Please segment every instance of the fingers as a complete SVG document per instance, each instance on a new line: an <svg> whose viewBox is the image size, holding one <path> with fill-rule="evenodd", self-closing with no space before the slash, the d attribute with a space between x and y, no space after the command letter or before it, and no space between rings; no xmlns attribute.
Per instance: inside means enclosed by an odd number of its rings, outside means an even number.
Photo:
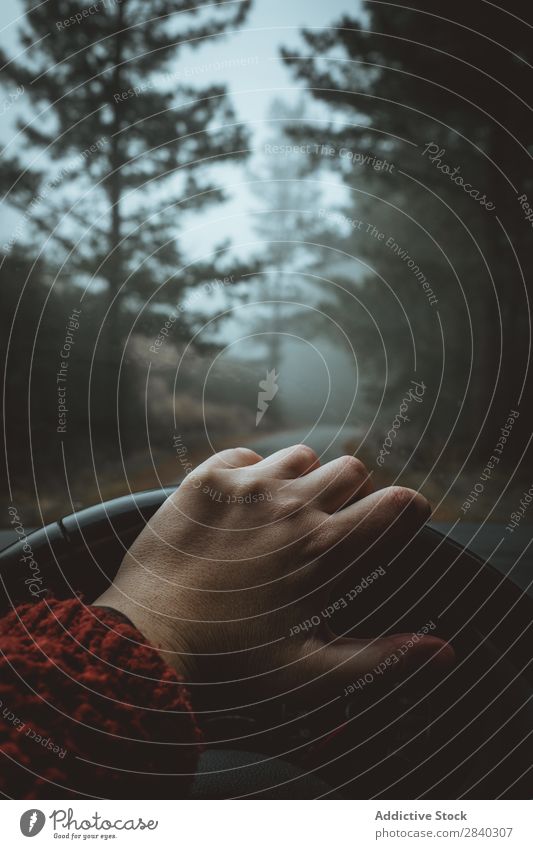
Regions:
<svg viewBox="0 0 533 849"><path fill-rule="evenodd" d="M286 480L296 478L307 474L320 467L320 462L316 453L309 446L299 444L283 449L262 460L257 466L258 470L266 471L270 475Z"/></svg>
<svg viewBox="0 0 533 849"><path fill-rule="evenodd" d="M229 469L242 468L259 463L263 458L253 450L243 447L226 449L211 456L196 468L192 474L200 477L205 472L217 469Z"/></svg>
<svg viewBox="0 0 533 849"><path fill-rule="evenodd" d="M248 448L238 448L225 450L213 455L194 470L194 475L201 475L201 473L217 469L235 469L255 465L258 471L267 471L271 475L284 479L289 479L301 476L319 467L320 463L316 454L310 447L298 444L281 450L265 458Z"/></svg>
<svg viewBox="0 0 533 849"><path fill-rule="evenodd" d="M421 494L407 488L392 486L372 493L328 517L323 534L324 541L331 546L341 543L351 545L356 544L359 554L364 554L370 545L394 538L396 545L399 538L409 539L428 519L431 514L430 505Z"/></svg>
<svg viewBox="0 0 533 849"><path fill-rule="evenodd" d="M391 683L406 679L419 672L443 675L453 666L455 659L453 648L443 640L432 636L421 636L417 634L398 634L373 640L341 639L328 644L321 643L317 640L302 646L302 662L306 668L307 679L313 689L321 690L330 696L355 694L382 681Z"/></svg>
<svg viewBox="0 0 533 849"><path fill-rule="evenodd" d="M333 513L349 504L357 498L362 498L372 493L374 489L370 474L362 462L350 454L336 459L317 469L312 471L296 483L297 488L302 494L306 501L314 501L317 507L327 513Z"/></svg>

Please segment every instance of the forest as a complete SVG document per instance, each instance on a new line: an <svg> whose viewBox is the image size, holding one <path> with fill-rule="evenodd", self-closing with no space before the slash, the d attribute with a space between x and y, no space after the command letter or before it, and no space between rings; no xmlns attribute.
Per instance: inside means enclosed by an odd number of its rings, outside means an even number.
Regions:
<svg viewBox="0 0 533 849"><path fill-rule="evenodd" d="M208 454L228 445L275 446L314 439L322 452L357 452L382 484L394 481L422 488L442 518L456 519L469 496L471 516L508 516L511 486L531 485L530 371L533 192L531 96L523 69L533 64L533 38L521 19L529 4L517 0L504 9L478 1L345 4L346 11L320 25L310 2L307 25L295 31L273 15L271 25L280 29L276 55L248 55L232 43L268 5L262 0L207 4L198 0L119 0L89 6L76 0L22 1L17 49L2 48L2 156L0 166L4 211L0 250L0 344L2 348L5 502L19 505L27 525L39 524L100 500L174 482ZM290 83L280 92L273 85L261 120L243 105L240 89L268 87L268 71L274 60ZM257 416L258 386L272 371L277 379L265 415ZM492 457L492 466L478 498L471 494Z"/></svg>

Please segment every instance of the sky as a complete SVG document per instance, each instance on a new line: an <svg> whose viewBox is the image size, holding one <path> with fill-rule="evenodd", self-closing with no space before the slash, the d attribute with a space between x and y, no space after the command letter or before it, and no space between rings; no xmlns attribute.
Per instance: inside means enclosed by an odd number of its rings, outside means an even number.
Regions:
<svg viewBox="0 0 533 849"><path fill-rule="evenodd" d="M300 43L299 31L303 27L324 27L338 19L344 13L356 13L360 8L359 0L285 0L255 0L246 23L239 32L214 41L188 54L182 53L180 59L169 70L178 74L183 67L194 74L191 81L200 85L216 82L226 83L239 118L245 121L252 134L252 146L257 147L267 131L264 122L272 99L277 96L291 101L297 98L300 89L279 57L280 46L298 47ZM214 244L222 238L250 237L252 233L248 223L243 220L243 211L250 206L251 198L245 186L241 185L242 173L227 168L223 179L231 183L233 199L222 208L205 215L199 230L195 227L187 234L191 245ZM24 7L20 0L2 0L0 7L0 45L10 56L17 51L16 29ZM0 240L5 239L16 228L17 220L13 212L6 208L0 213ZM0 141L5 144L13 131L14 123L20 111L15 105L4 118L0 127ZM236 56L244 60L242 64L235 64ZM80 3L80 7L91 3Z"/></svg>

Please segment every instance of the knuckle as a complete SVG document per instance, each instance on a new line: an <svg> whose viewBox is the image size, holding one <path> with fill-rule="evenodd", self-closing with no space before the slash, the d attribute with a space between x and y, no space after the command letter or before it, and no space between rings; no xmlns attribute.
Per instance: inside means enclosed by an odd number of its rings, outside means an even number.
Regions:
<svg viewBox="0 0 533 849"><path fill-rule="evenodd" d="M326 522L316 520L316 522L311 522L304 541L304 546L307 556L316 557L322 556L335 546L338 541L338 535L334 528Z"/></svg>
<svg viewBox="0 0 533 849"><path fill-rule="evenodd" d="M216 458L222 460L226 467L230 468L237 468L251 461L258 461L262 458L257 453L250 449L245 447L239 447L222 450L215 455Z"/></svg>
<svg viewBox="0 0 533 849"><path fill-rule="evenodd" d="M194 469L182 482L179 487L180 494L191 494L201 488L202 484L202 480L198 474L197 475Z"/></svg>
<svg viewBox="0 0 533 849"><path fill-rule="evenodd" d="M262 483L261 478L257 475L238 474L225 475L226 486L231 490L231 493L239 497L243 497L253 493L258 492L262 489Z"/></svg>
<svg viewBox="0 0 533 849"><path fill-rule="evenodd" d="M282 494L278 493L274 503L274 513L277 519L293 519L296 521L301 521L302 511L302 504L301 499L294 495L284 493Z"/></svg>
<svg viewBox="0 0 533 849"><path fill-rule="evenodd" d="M261 458L259 454L253 450L244 446L240 446L233 450L238 454L238 456L244 459L253 459L260 460Z"/></svg>
<svg viewBox="0 0 533 849"><path fill-rule="evenodd" d="M428 501L419 493L411 489L399 486L391 486L384 491L384 496L387 506L391 508L395 513L402 514L409 512L421 517L426 517L431 513Z"/></svg>
<svg viewBox="0 0 533 849"><path fill-rule="evenodd" d="M258 469L254 466L244 468L239 476L246 484L249 488L257 490L262 490L266 488L272 489L275 483L266 473L265 469Z"/></svg>
<svg viewBox="0 0 533 849"><path fill-rule="evenodd" d="M190 487L195 490L203 490L207 487L212 489L216 488L219 480L219 471L213 467L207 467L198 471L194 470L188 477L187 480Z"/></svg>
<svg viewBox="0 0 533 849"><path fill-rule="evenodd" d="M305 444L297 444L291 448L291 455L297 460L311 465L318 460L318 456L314 450L309 446Z"/></svg>
<svg viewBox="0 0 533 849"><path fill-rule="evenodd" d="M341 457L339 461L342 471L346 473L347 476L352 477L365 477L368 473L366 467L362 461L352 455L346 455Z"/></svg>

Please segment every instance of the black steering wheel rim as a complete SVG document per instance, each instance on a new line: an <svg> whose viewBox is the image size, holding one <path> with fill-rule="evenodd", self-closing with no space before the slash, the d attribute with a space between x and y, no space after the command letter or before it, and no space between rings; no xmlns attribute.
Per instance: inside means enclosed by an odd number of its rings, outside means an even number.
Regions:
<svg viewBox="0 0 533 849"><path fill-rule="evenodd" d="M529 746L528 722L533 730L530 707L533 691L533 670L531 644L533 633L533 600L510 580L474 554L430 527L425 527L411 542L388 573L388 586L366 590L358 604L358 622L353 622L353 612L339 614L331 623L338 634L359 635L362 622L371 617L374 633L387 633L391 622L399 625L394 630L416 631L438 611L438 634L449 639L464 657L470 675L476 675L476 666L491 658L487 682L479 687L478 701L490 698L490 687L512 688L513 698L506 698L504 707L509 716L504 727L512 723L501 741L503 748L511 743L507 738L517 725L512 716L518 714L525 739L522 749L512 741L519 756L498 767L476 762L476 769L490 772L490 782L468 778L460 795L468 795L468 783L479 788L478 798L506 795L515 798L526 794L533 760L525 750ZM174 487L136 493L84 509L25 536L0 553L0 614L21 603L34 602L49 593L60 598L81 595L89 604L112 581L125 552L150 518L173 491ZM351 796L368 790L368 781L360 786L352 781L337 782L334 777L333 786L344 785ZM446 782L435 780L436 799L454 796ZM387 783L394 788L392 798L406 795L394 780ZM469 680L459 672L455 678L467 693ZM469 662L467 649L474 639L477 657ZM386 596L386 603L376 603L377 595ZM331 760L337 764L344 759L342 754ZM498 668L498 677L490 674L495 664ZM410 793L420 796L418 784ZM379 778L375 795L381 796ZM28 566L28 552L32 558L32 570ZM407 771L421 771L419 765ZM412 564L424 564L417 570Z"/></svg>

